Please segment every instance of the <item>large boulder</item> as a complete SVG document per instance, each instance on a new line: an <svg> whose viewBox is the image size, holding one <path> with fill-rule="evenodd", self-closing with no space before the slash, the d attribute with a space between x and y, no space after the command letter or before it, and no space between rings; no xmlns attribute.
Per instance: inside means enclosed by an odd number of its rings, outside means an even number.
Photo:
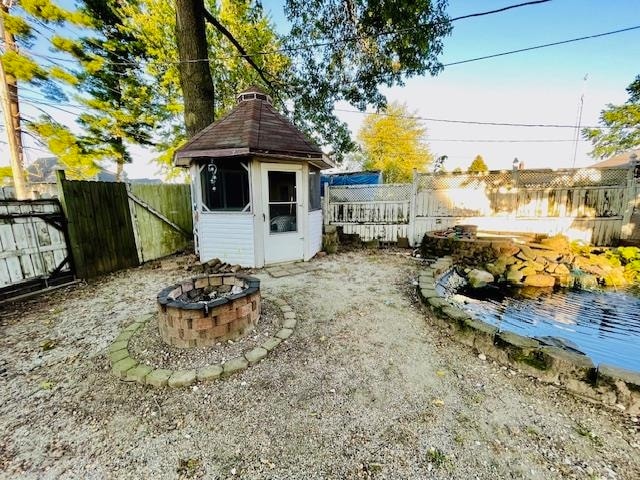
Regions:
<svg viewBox="0 0 640 480"><path fill-rule="evenodd" d="M545 288L553 287L555 284L555 279L553 276L544 274L533 274L535 275L530 275L525 278L523 283L526 286Z"/></svg>
<svg viewBox="0 0 640 480"><path fill-rule="evenodd" d="M568 275L572 272L571 271L565 264L559 263L556 267L554 271L555 274L562 275Z"/></svg>
<svg viewBox="0 0 640 480"><path fill-rule="evenodd" d="M472 288L481 288L494 281L494 276L489 272L485 270L475 269L469 271L467 275L469 283Z"/></svg>
<svg viewBox="0 0 640 480"><path fill-rule="evenodd" d="M561 235L556 235L551 237L543 239L540 242L541 244L561 253L567 253L571 251L571 246L568 237Z"/></svg>

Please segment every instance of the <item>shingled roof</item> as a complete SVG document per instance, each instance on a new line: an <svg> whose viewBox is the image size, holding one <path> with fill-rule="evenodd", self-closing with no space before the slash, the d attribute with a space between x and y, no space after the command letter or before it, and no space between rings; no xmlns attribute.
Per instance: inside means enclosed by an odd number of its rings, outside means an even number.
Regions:
<svg viewBox="0 0 640 480"><path fill-rule="evenodd" d="M274 108L269 97L257 87L251 87L238 95L238 103L230 113L203 129L181 148L177 150L174 159L176 166L188 166L192 158L201 157L236 157L250 155L256 155L309 161L321 168L329 168L333 166L320 149L289 121Z"/></svg>

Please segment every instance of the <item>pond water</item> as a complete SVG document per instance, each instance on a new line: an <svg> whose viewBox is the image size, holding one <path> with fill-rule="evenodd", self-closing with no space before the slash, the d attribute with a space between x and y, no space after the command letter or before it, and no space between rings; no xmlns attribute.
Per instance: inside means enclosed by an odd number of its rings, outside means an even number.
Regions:
<svg viewBox="0 0 640 480"><path fill-rule="evenodd" d="M563 290L552 292L537 289L505 291L484 289L479 290L463 289L454 298L465 302L464 309L471 312L474 316L503 330L538 339L546 343L580 351L590 357L596 366L601 362L640 372L640 287L621 290L585 291Z"/></svg>

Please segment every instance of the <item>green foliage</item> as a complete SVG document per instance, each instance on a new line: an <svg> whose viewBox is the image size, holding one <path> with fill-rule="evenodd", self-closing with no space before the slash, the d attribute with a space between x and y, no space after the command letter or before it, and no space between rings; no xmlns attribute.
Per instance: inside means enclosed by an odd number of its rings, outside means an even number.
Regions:
<svg viewBox="0 0 640 480"><path fill-rule="evenodd" d="M606 109L601 112L600 117L601 128L583 129L582 133L584 137L592 142L594 147L591 153L593 157L607 157L623 151L635 148L640 146L640 75L628 86L629 99L623 105L608 105Z"/></svg>
<svg viewBox="0 0 640 480"><path fill-rule="evenodd" d="M57 144L64 144L63 151L66 159L88 158L94 163L101 160L114 161L118 167L118 176L123 164L132 161L127 144L152 145L154 130L157 124L163 117L160 113L161 109L156 103L152 85L146 78L141 64L147 55L143 44L127 31L116 1L84 0L81 13L90 20L92 29L79 38L67 38L56 36L52 39L53 46L77 59L80 66L79 70L57 68L52 74L76 88L75 100L86 108L76 121L82 132L75 135L67 128L45 118L33 124L43 140L51 149Z"/></svg>
<svg viewBox="0 0 640 480"><path fill-rule="evenodd" d="M98 173L99 168L96 162L100 160L100 156L93 155L83 143L81 138L72 133L69 128L50 119L46 120L42 120L31 124L31 127L36 135L46 140L46 144L49 149L58 159L60 163L64 165L67 178L72 179L84 179L89 178Z"/></svg>
<svg viewBox="0 0 640 480"><path fill-rule="evenodd" d="M176 170L172 169L173 153L186 139L183 118L183 104L177 60L178 56L175 34L175 22L176 16L174 3L163 0L141 0L137 2L125 2L121 7L124 28L141 43L146 53L145 68L146 74L153 78L153 87L157 102L164 107L158 112L160 129L156 131L156 150L160 153L156 160L168 177L176 176ZM236 94L254 84L264 87L273 97L278 107L282 108L285 98L281 90L273 91L269 88L229 41L215 29L210 27L207 38L212 78L216 89L216 119L226 113L236 104ZM248 52L276 51L282 47L273 24L263 12L260 6L247 1L235 0L223 0L219 2L205 0L206 7L232 34ZM286 75L290 67L290 59L280 52L267 55L254 55L253 59L275 83Z"/></svg>
<svg viewBox="0 0 640 480"><path fill-rule="evenodd" d="M489 171L489 169L481 155L477 155L474 159L470 165L467 170L468 173L480 173Z"/></svg>
<svg viewBox="0 0 640 480"><path fill-rule="evenodd" d="M620 265L624 266L624 275L629 281L636 282L640 282L640 248L632 246L627 246L623 247L619 247L607 253L613 266Z"/></svg>
<svg viewBox="0 0 640 480"><path fill-rule="evenodd" d="M12 170L10 166L3 166L1 167L0 168L0 186L4 186L9 185L13 183L13 179Z"/></svg>
<svg viewBox="0 0 640 480"><path fill-rule="evenodd" d="M384 111L385 115L368 115L365 119L358 135L365 158L364 169L381 170L386 183L407 182L411 181L414 169L423 173L434 159L424 140L426 129L414 118L405 105L393 103L386 107Z"/></svg>
<svg viewBox="0 0 640 480"><path fill-rule="evenodd" d="M285 12L292 26L284 46L291 51L294 58L284 89L294 105L294 119L296 124L318 135L320 144L332 145L337 155L349 151L353 146L346 125L336 119L333 110L335 102L345 101L362 110L371 105L381 110L387 103L378 86L403 85L406 78L426 74L435 75L443 69L437 58L443 47L442 39L452 31L445 9L448 2L427 0L386 2L366 0L358 0L346 2L328 1L286 0Z"/></svg>
<svg viewBox="0 0 640 480"><path fill-rule="evenodd" d="M32 58L26 57L15 51L11 50L7 50L0 56L0 60L2 63L7 74L12 76L19 80L30 81L43 80L47 78L47 72L35 62Z"/></svg>

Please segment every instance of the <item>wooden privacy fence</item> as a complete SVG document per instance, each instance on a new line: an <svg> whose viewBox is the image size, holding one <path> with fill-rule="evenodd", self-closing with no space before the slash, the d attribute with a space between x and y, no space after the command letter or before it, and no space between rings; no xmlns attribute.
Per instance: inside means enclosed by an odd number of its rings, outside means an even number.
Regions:
<svg viewBox="0 0 640 480"><path fill-rule="evenodd" d="M639 190L634 168L586 168L584 169L494 171L481 174L416 174L411 184L330 187L325 196L325 223L342 226L345 233L358 233L363 240L377 239L394 242L400 237L406 237L411 245L419 244L425 232L447 228L457 224L474 224L483 230L508 232L563 233L574 239L580 239L596 245L610 245L622 240L637 238L640 225L636 225Z"/></svg>
<svg viewBox="0 0 640 480"><path fill-rule="evenodd" d="M58 179L61 202L68 220L70 244L78 276L88 278L126 268L174 253L187 247L192 238L192 219L189 185L151 184L133 184L87 181L68 181L60 173Z"/></svg>
<svg viewBox="0 0 640 480"><path fill-rule="evenodd" d="M0 190L0 301L22 294L73 281L73 265L68 252L66 234L66 221L58 200L49 200L21 201L4 198L4 192Z"/></svg>

